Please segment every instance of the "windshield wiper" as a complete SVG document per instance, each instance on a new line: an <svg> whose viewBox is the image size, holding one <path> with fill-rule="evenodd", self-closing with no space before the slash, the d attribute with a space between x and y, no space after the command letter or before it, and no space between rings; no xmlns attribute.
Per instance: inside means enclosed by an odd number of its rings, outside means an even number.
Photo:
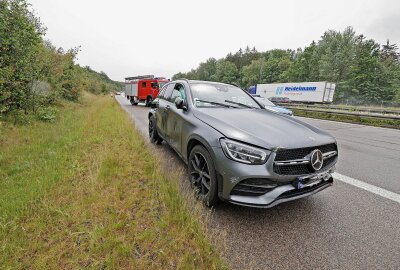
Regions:
<svg viewBox="0 0 400 270"><path fill-rule="evenodd" d="M217 105L225 107L232 107L236 108L237 107L233 106L227 104L216 102L206 100L196 99L195 98L196 103L197 101L211 104L216 105Z"/></svg>
<svg viewBox="0 0 400 270"><path fill-rule="evenodd" d="M238 105L248 108L255 108L255 109L257 108L246 104L245 104L238 102L231 101L229 100L225 100L225 102Z"/></svg>

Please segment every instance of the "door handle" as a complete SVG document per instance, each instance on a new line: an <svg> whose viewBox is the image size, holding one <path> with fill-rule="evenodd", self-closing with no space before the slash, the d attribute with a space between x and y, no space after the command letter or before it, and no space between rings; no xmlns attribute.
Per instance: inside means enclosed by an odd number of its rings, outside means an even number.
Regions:
<svg viewBox="0 0 400 270"><path fill-rule="evenodd" d="M170 105L166 105L166 110L169 110L170 109Z"/></svg>

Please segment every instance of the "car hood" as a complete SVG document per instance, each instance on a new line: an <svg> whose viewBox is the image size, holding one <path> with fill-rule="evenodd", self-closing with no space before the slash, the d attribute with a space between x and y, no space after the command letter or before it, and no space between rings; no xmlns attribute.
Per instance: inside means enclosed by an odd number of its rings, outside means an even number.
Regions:
<svg viewBox="0 0 400 270"><path fill-rule="evenodd" d="M292 117L270 112L264 109L253 109L199 108L194 113L195 117L223 134L225 137L255 145L269 149L284 148L294 148L309 147L336 142L335 139L329 134L319 129Z"/></svg>

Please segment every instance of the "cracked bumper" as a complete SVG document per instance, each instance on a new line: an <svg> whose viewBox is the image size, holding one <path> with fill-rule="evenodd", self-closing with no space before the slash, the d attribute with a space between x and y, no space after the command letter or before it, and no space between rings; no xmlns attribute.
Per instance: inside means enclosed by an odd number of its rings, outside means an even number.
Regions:
<svg viewBox="0 0 400 270"><path fill-rule="evenodd" d="M330 173L334 168L334 164L325 170L317 173L306 175L280 175L275 173L273 169L273 161L276 153L272 153L266 163L261 165L250 165L237 162L226 158L221 148L213 148L213 153L215 157L216 167L219 177L219 197L223 200L235 204L263 208L269 208L281 203L298 199L309 196L325 189L333 184L333 179ZM266 193L259 196L236 195L230 194L237 184L246 179L264 179L276 183L276 187ZM312 185L299 188L294 185L299 177L308 179L315 178L316 182Z"/></svg>

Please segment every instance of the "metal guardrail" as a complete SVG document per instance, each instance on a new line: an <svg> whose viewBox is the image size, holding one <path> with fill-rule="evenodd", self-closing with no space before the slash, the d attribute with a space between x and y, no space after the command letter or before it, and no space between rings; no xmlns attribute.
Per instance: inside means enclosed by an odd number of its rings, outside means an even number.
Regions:
<svg viewBox="0 0 400 270"><path fill-rule="evenodd" d="M326 113L332 114L347 115L362 117L373 118L385 119L394 120L400 120L400 115L391 115L372 113L359 112L343 111L338 110L322 109L317 109L304 107L296 106L288 106L286 105L287 108L296 109L304 111L308 111Z"/></svg>
<svg viewBox="0 0 400 270"><path fill-rule="evenodd" d="M396 115L400 116L400 109L377 108L359 107L343 107L339 105L322 105L294 104L290 104L286 103L284 104L280 104L289 108L297 108L301 109L305 108L326 109L340 111L358 112L369 113L383 114L385 115L389 114L390 115Z"/></svg>

